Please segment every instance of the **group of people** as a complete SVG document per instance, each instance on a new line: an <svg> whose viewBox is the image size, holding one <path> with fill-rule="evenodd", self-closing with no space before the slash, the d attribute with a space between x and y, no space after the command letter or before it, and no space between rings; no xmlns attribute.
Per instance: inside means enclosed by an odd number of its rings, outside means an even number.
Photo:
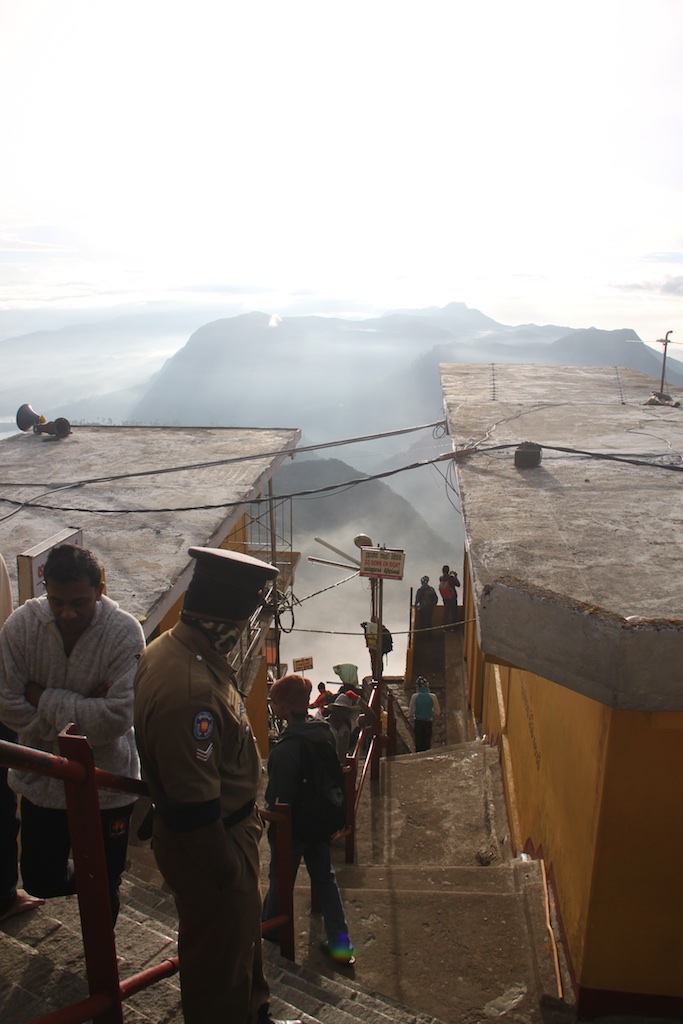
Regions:
<svg viewBox="0 0 683 1024"><path fill-rule="evenodd" d="M448 565L444 565L438 583L438 594L430 582L430 577L426 575L421 577L420 585L415 595L416 623L416 630L420 639L433 637L433 613L438 603L439 595L443 604L442 628L451 628L457 621L458 598L457 591L461 584L456 571L451 569Z"/></svg>
<svg viewBox="0 0 683 1024"><path fill-rule="evenodd" d="M61 545L52 549L44 565L45 596L30 599L8 616L0 635L0 722L20 744L58 754L57 734L71 722L91 742L96 766L116 774L145 778L154 806L153 847L158 867L174 896L178 912L181 995L185 1024L272 1024L270 996L261 958L262 904L259 881L259 842L264 828L255 803L263 766L226 657L278 571L272 565L236 552L207 548L189 548L196 563L177 624L146 645L139 622L105 595L101 569L95 555L80 546ZM75 893L76 883L69 857L70 843L63 785L52 778L17 769L2 774L0 869L0 912L4 917L31 910L47 898ZM132 807L129 794L100 790L101 819L113 923L117 916ZM18 887L16 795L20 796L22 889ZM346 963L352 957L347 937Z"/></svg>
<svg viewBox="0 0 683 1024"><path fill-rule="evenodd" d="M347 756L353 749L359 734L366 724L376 721L377 716L367 703L368 689L373 680L369 677L363 680L363 686L358 683L357 666L348 664L334 666L334 670L343 682L336 692L329 690L324 682L318 683L318 696L309 704L309 713L315 718L324 720L329 727L333 736L339 761L343 765Z"/></svg>
<svg viewBox="0 0 683 1024"><path fill-rule="evenodd" d="M255 803L262 770L261 759L227 657L278 571L273 565L237 552L201 547L188 549L195 563L178 622L147 644L139 622L105 594L102 570L93 552L66 543L51 549L44 566L45 593L13 611L5 563L0 564L0 596L6 620L0 634L0 717L3 738L56 754L58 733L71 723L90 741L96 766L115 774L146 779L154 810L151 841L159 869L174 896L179 920L178 946L183 1013L187 1024L272 1024L270 996L261 958L261 925L277 915L277 861L272 825L270 883L264 902L260 895L259 844L264 826ZM49 898L76 892L64 790L60 781L19 768L0 773L0 919L31 910ZM311 758L325 756L338 774L361 724L374 716L347 664L335 668L343 684L334 695L321 683L317 699L311 702L311 682L290 674L271 685L270 698L276 715L288 724L268 760L267 810L279 803L300 804L311 776ZM320 948L337 963L352 964L355 956L330 856L331 832L307 829L295 814L292 833L292 865L294 876L303 858L321 904L326 937ZM100 790L100 810L112 919L116 923L133 804L128 793ZM420 681L411 704L418 750L429 748L432 718L440 713L436 698ZM21 828L21 889L17 869L17 834ZM343 802L343 785L338 778L331 788ZM264 938L276 941L277 928L266 931Z"/></svg>

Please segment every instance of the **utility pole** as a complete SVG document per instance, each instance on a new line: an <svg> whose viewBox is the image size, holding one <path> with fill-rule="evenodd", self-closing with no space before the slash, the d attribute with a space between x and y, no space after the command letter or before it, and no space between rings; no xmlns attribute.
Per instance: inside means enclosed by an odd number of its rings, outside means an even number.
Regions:
<svg viewBox="0 0 683 1024"><path fill-rule="evenodd" d="M669 342L669 337L673 330L667 331L664 339L658 339L658 343L663 344L663 357L660 386L660 394L664 394L665 373L665 369L667 354L667 349Z"/></svg>

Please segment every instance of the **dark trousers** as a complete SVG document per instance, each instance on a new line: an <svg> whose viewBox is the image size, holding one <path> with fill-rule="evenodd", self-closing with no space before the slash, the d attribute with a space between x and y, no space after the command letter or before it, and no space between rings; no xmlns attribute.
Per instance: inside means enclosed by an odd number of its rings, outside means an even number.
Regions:
<svg viewBox="0 0 683 1024"><path fill-rule="evenodd" d="M261 937L261 896L259 882L259 841L263 829L255 811L250 817L225 831L225 842L217 842L213 825L185 833L172 833L166 827L158 813L155 817L153 848L158 867L174 895L179 921L178 946L182 1005L185 1024L254 1024L265 1015L270 1000L268 986L263 973Z"/></svg>
<svg viewBox="0 0 683 1024"><path fill-rule="evenodd" d="M457 611L458 605L457 598L453 599L448 599L443 601L443 626L446 626L455 624L457 619Z"/></svg>
<svg viewBox="0 0 683 1024"><path fill-rule="evenodd" d="M414 723L414 732L416 752L428 750L431 748L433 722L430 720L420 720L416 719Z"/></svg>
<svg viewBox="0 0 683 1024"><path fill-rule="evenodd" d="M326 936L331 950L349 951L350 945L348 928L335 874L330 858L330 845L324 842L305 845L294 840L292 851L292 861L293 877L295 881L302 858L305 864L322 911ZM264 921L274 918L278 912L277 861L274 834L268 836L270 849L269 890L265 897L262 916ZM278 929L274 929L263 935L270 941L278 942Z"/></svg>
<svg viewBox="0 0 683 1024"><path fill-rule="evenodd" d="M21 807L21 870L24 887L33 895L46 898L76 893L75 872L68 859L71 847L66 810L38 807L22 796ZM126 862L130 818L134 804L121 807L105 809L100 812L113 923L116 922L120 904L119 889Z"/></svg>
<svg viewBox="0 0 683 1024"><path fill-rule="evenodd" d="M432 625L433 611L432 607L418 607L416 614L416 627L418 631L418 637L420 639L431 639L433 635L431 632L425 633L420 637L419 631L426 630L431 630Z"/></svg>
<svg viewBox="0 0 683 1024"><path fill-rule="evenodd" d="M17 801L14 792L10 789L7 779L8 769L3 767L0 770L0 916L7 912L15 901L18 880L17 853L17 838L19 823L16 815ZM0 739L11 742L16 742L16 735L0 723Z"/></svg>

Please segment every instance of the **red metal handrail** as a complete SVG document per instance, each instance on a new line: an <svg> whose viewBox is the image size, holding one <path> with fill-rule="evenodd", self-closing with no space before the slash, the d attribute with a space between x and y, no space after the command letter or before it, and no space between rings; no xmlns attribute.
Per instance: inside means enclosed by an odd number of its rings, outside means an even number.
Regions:
<svg viewBox="0 0 683 1024"><path fill-rule="evenodd" d="M178 971L178 957L171 957L124 980L119 979L103 842L100 826L98 788L148 796L148 788L143 781L112 774L95 767L90 743L72 725L59 734L60 756L0 740L0 764L58 778L64 782L89 991L89 998L33 1020L30 1024L83 1024L91 1019L95 1024L123 1024L122 1001ZM375 717L361 732L345 768L347 792L347 826L340 835L344 837L346 861L350 864L355 858L355 838L356 818L363 786L369 769L372 780L378 778L380 753L396 754L396 731L393 698L388 694L386 735L382 734L381 684L373 689L369 703ZM281 955L295 960L292 862L291 857L291 808L278 802L275 811L261 811L261 817L276 824L276 852L278 867L278 916L262 923L262 931L279 927ZM364 740L371 737L359 781L358 766Z"/></svg>
<svg viewBox="0 0 683 1024"><path fill-rule="evenodd" d="M100 824L98 788L148 795L147 785L141 781L103 771L95 767L91 748L86 738L77 734L73 725L59 733L60 757L0 739L0 765L52 776L64 780L88 984L89 998L33 1020L30 1024L83 1024L91 1019L95 1024L123 1024L122 1001L158 981L177 973L179 966L178 957L171 957L122 981L119 979L103 842ZM275 812L261 811L262 816L275 823L279 890L279 914L275 921L279 925L281 953L294 960L293 888L291 857L291 813L288 805L278 805ZM271 921L261 927L273 926Z"/></svg>

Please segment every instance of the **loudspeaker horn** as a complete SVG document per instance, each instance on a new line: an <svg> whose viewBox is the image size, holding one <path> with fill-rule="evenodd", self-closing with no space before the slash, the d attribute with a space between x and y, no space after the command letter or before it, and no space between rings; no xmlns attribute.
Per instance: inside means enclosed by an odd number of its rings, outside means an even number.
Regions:
<svg viewBox="0 0 683 1024"><path fill-rule="evenodd" d="M16 420L18 428L25 432L32 428L34 432L49 435L54 439L62 440L71 434L71 424L65 417L59 417L52 421L47 422L45 417L36 413L29 404L23 404L16 413Z"/></svg>
<svg viewBox="0 0 683 1024"><path fill-rule="evenodd" d="M25 432L32 428L37 432L37 426L46 422L45 417L37 414L29 404L24 404L18 410L16 416L16 422L19 429Z"/></svg>

